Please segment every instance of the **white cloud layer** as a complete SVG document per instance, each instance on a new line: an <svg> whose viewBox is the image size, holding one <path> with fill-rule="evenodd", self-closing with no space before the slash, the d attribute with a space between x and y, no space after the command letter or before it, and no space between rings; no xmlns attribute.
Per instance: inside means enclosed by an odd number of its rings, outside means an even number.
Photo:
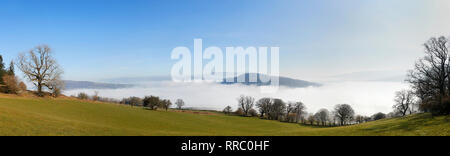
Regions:
<svg viewBox="0 0 450 156"><path fill-rule="evenodd" d="M174 101L179 98L183 99L186 103L186 107L197 107L221 110L228 105L237 108L236 98L242 95L247 95L255 97L257 99L264 97L282 98L285 101L301 101L306 104L308 112L315 112L322 108L332 109L337 104L347 103L351 105L358 114L369 115L379 112L387 113L392 111L393 99L395 91L407 88L409 85L398 82L391 82L361 81L359 82L347 82L331 83L325 84L321 87L297 88L281 88L277 93L271 94L261 94L259 87L255 86L233 85L225 85L210 83L185 83L163 82L151 82L144 84L139 87L122 89L96 89L98 90L88 89L72 90L64 92L67 95L75 95L80 92L85 92L92 95L95 91L99 91L100 96L120 99L124 97L135 96L142 97L150 95L156 95Z"/></svg>

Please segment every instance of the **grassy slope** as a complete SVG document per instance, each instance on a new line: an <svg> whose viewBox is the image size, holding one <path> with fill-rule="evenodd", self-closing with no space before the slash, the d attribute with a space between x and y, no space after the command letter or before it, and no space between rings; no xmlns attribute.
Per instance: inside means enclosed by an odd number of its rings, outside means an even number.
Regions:
<svg viewBox="0 0 450 156"><path fill-rule="evenodd" d="M450 136L450 126L449 117L436 117L432 119L426 114L412 116L404 118L382 120L353 126L330 128L319 128L259 119L220 115L203 115L177 112L153 111L112 104L96 103L86 102L70 99L53 99L31 98L8 96L0 96L0 135L178 135L280 135L443 135Z"/></svg>

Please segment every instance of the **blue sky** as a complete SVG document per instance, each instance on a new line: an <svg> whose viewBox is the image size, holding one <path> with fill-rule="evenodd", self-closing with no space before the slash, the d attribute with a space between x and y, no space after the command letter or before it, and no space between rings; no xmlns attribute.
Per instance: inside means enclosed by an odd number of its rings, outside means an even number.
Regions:
<svg viewBox="0 0 450 156"><path fill-rule="evenodd" d="M100 80L108 78L169 75L171 67L176 61L170 59L171 50L178 46L192 47L194 38L202 38L204 46L280 46L281 75L302 79L314 79L339 74L366 71L397 71L405 73L422 53L421 44L431 37L441 35L450 36L450 23L448 19L450 3L444 0L401 0L395 1L387 0L367 1L363 0L323 1L277 0L214 0L166 0L162 1L136 0L1 0L0 4L0 53L8 61L16 57L19 52L24 52L39 44L49 44L54 50L55 56L66 72L63 78L74 80Z"/></svg>

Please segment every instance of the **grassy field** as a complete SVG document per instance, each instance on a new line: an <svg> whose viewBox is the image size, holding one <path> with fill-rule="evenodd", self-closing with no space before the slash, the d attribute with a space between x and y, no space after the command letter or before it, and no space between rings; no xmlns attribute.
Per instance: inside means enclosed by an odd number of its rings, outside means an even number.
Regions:
<svg viewBox="0 0 450 156"><path fill-rule="evenodd" d="M431 118L430 115L424 114L417 115L401 118L383 120L357 125L343 127L325 128L306 126L302 126L298 124L284 123L275 121L263 120L256 118L248 118L233 116L226 116L221 114L215 113L202 114L170 111L152 111L134 107L113 104L86 102L68 98L55 99L41 98L20 97L9 95L0 95L0 135L131 135L186 136L198 135L202 136L231 135L231 136L238 135L250 136L257 135L271 136L298 135L435 135L450 136L450 117L444 116Z"/></svg>

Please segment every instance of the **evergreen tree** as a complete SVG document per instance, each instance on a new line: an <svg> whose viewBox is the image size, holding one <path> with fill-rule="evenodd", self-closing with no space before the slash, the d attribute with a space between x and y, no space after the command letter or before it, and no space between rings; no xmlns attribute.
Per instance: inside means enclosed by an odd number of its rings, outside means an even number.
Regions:
<svg viewBox="0 0 450 156"><path fill-rule="evenodd" d="M8 70L8 74L14 76L15 74L14 62L12 61L11 60L10 65Z"/></svg>
<svg viewBox="0 0 450 156"><path fill-rule="evenodd" d="M6 72L4 68L3 58L0 54L0 84L4 84L3 80L3 76L4 76Z"/></svg>

